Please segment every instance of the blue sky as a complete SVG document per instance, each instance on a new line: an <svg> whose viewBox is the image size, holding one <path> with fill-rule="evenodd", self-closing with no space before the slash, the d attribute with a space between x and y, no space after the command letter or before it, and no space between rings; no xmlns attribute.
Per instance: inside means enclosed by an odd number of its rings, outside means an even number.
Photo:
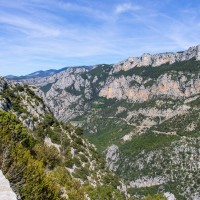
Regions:
<svg viewBox="0 0 200 200"><path fill-rule="evenodd" d="M138 56L144 53L153 53L183 50L200 43L200 0L89 0L6 0L0 0L0 76L11 74L16 75L24 75L39 70L44 70L52 68L58 69L67 66L93 65L103 63L115 63L130 56Z"/></svg>

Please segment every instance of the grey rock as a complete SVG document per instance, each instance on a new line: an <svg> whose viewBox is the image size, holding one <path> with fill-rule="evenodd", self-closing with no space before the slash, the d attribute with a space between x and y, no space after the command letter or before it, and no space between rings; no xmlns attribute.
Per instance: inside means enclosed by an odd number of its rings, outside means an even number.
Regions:
<svg viewBox="0 0 200 200"><path fill-rule="evenodd" d="M166 200L176 200L175 196L171 193L170 192L166 192L165 194L164 192L164 196L168 199Z"/></svg>
<svg viewBox="0 0 200 200"><path fill-rule="evenodd" d="M122 70L126 71L132 68L136 67L147 66L151 65L155 67L159 66L163 64L169 63L171 64L175 62L180 61L188 60L192 58L195 58L196 60L200 60L200 45L196 45L198 46L191 47L187 50L183 52L171 53L166 53L156 54L152 55L147 53L142 55L139 57L130 57L126 60L119 63L115 65L114 66L112 73L114 73L118 72Z"/></svg>
<svg viewBox="0 0 200 200"><path fill-rule="evenodd" d="M6 99L0 99L0 110L3 110L8 111L10 108L9 104Z"/></svg>
<svg viewBox="0 0 200 200"><path fill-rule="evenodd" d="M0 199L3 200L17 200L17 196L13 191L10 186L10 184L8 180L6 179L1 170L0 171Z"/></svg>
<svg viewBox="0 0 200 200"><path fill-rule="evenodd" d="M111 171L116 171L118 167L117 161L119 160L119 150L118 146L113 144L114 145L109 146L105 151L105 155L106 155L105 157L106 163L108 167Z"/></svg>

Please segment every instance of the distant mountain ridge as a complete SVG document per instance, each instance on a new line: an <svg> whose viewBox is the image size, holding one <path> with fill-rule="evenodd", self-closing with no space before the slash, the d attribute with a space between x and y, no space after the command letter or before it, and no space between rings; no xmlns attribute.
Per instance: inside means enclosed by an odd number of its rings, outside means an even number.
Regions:
<svg viewBox="0 0 200 200"><path fill-rule="evenodd" d="M33 73L22 76L18 76L10 75L5 76L5 78L10 79L22 79L35 78L52 76L53 75L66 70L69 68L72 68L70 67L65 67L60 69L56 70L58 69L54 69L44 70L46 71L41 70L34 72ZM73 68L83 68L90 69L93 67L91 66L78 66Z"/></svg>
<svg viewBox="0 0 200 200"><path fill-rule="evenodd" d="M200 43L199 45L191 47L184 51L172 52L166 52L154 54L147 53L143 53L141 56L137 57L129 57L129 58L114 64L113 63L113 68L110 73L113 74L113 73L117 73L121 71L127 71L133 68L138 67L150 66L157 67L167 63L172 64L176 62L185 61L192 59L192 58L196 60L200 60ZM17 80L33 78L39 78L51 76L60 72L65 71L70 68L84 68L88 70L92 69L100 65L94 65L92 66L82 66L66 67L56 70L58 69L51 69L43 71L43 70L38 71L22 76L7 75L5 78L10 79Z"/></svg>

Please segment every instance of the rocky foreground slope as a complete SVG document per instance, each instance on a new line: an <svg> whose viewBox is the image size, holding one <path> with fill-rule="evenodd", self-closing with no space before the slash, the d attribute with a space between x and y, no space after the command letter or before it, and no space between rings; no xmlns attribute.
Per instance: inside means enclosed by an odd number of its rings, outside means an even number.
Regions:
<svg viewBox="0 0 200 200"><path fill-rule="evenodd" d="M149 194L163 193L168 192L177 199L200 199L199 165L200 159L199 155L200 149L199 143L200 135L200 60L200 46L198 45L183 52L173 53L165 53L153 55L145 54L140 57L133 57L114 65L99 65L90 70L82 68L70 68L65 71L44 78L24 79L20 81L25 84L34 85L40 88L37 92L44 100L49 105L51 110L59 121L66 121L70 120L73 124L83 127L87 138L96 145L98 150L104 155L108 167L120 176L125 179L128 189L132 196L139 197Z"/></svg>
<svg viewBox="0 0 200 200"><path fill-rule="evenodd" d="M100 155L96 152L94 145L90 144L82 135L82 130L79 128L74 128L71 124L61 123L57 121L44 103L42 99L35 94L36 88L16 84L9 82L4 79L0 79L0 162L0 169L9 181L12 188L17 195L17 199L32 200L39 200L43 199L48 200L71 199L69 200L86 199L116 199L120 200L124 199L128 199L126 189L121 180L106 168L103 160ZM8 192L8 181L4 178L0 185L0 197L2 197L3 187L7 191L6 195L15 198Z"/></svg>

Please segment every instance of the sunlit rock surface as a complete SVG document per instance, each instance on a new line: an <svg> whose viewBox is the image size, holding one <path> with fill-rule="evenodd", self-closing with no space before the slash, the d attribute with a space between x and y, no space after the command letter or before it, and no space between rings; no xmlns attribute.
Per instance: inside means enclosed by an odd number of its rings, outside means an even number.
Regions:
<svg viewBox="0 0 200 200"><path fill-rule="evenodd" d="M0 171L0 200L17 200L17 196L16 195L11 188L10 185L9 181L6 179L1 170Z"/></svg>

